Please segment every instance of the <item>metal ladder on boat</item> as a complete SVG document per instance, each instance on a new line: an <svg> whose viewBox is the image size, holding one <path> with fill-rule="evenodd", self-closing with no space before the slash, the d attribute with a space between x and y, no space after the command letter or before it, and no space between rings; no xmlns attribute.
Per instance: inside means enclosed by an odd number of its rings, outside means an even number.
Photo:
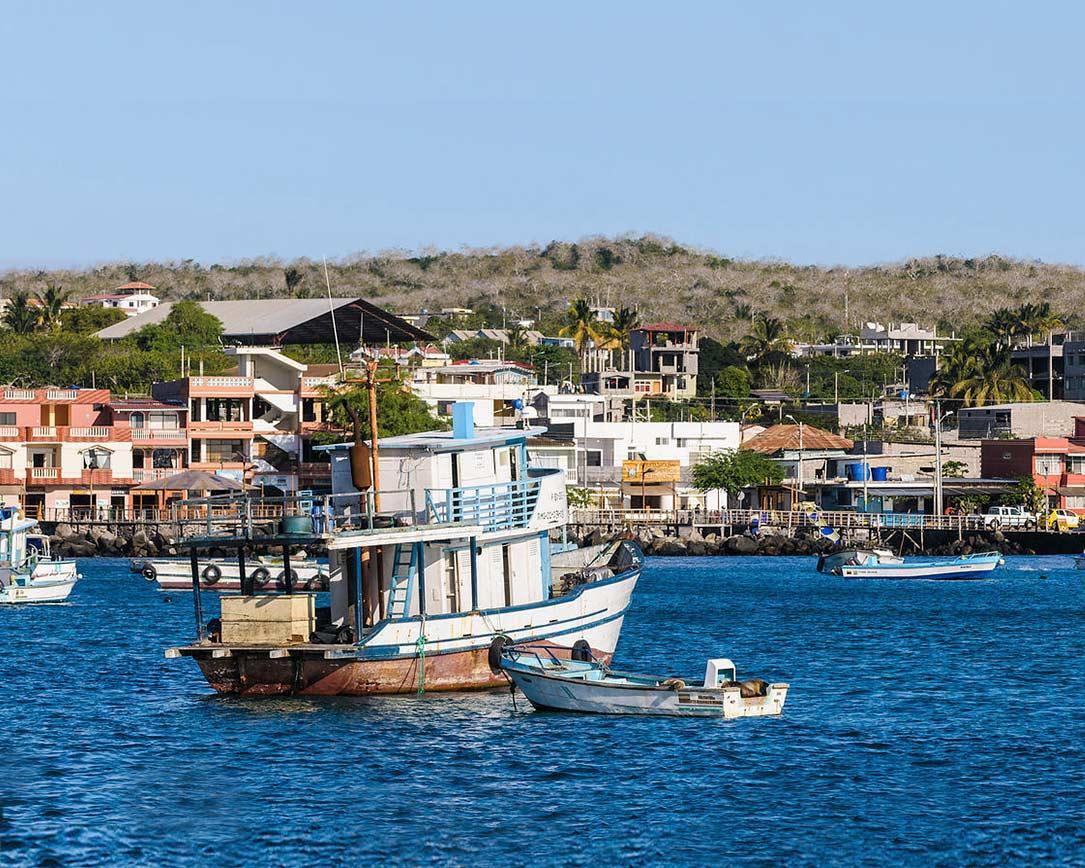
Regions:
<svg viewBox="0 0 1085 868"><path fill-rule="evenodd" d="M397 543L394 548L392 563L392 570L386 616L392 618L407 617L418 568L417 544L403 544Z"/></svg>

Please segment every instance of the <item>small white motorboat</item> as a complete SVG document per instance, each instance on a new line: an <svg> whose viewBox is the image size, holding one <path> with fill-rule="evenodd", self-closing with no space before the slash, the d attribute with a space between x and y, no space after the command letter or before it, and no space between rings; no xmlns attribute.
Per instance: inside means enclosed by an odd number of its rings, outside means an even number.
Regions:
<svg viewBox="0 0 1085 868"><path fill-rule="evenodd" d="M32 532L39 526L37 521L21 517L18 509L11 507L0 508L0 604L57 603L66 600L80 577L75 560L53 559L50 553L49 538L43 534Z"/></svg>
<svg viewBox="0 0 1085 868"><path fill-rule="evenodd" d="M851 578L952 580L973 580L987 578L1005 561L999 552L986 552L943 558L903 559L883 550L868 550L854 549L819 557L817 568L820 572Z"/></svg>
<svg viewBox="0 0 1085 868"><path fill-rule="evenodd" d="M519 688L536 709L595 713L734 718L775 715L781 714L789 687L786 683L767 683L759 678L738 682L734 664L728 659L708 660L702 685L686 679L616 671L596 659L568 659L557 656L551 646L509 645L502 650L501 667L515 688Z"/></svg>
<svg viewBox="0 0 1085 868"><path fill-rule="evenodd" d="M192 590L191 564L188 558L159 558L155 559L134 559L130 561L130 571L140 573L147 581L155 581L162 590L181 591ZM200 562L200 585L202 590L227 591L239 591L241 587L238 561L216 558ZM290 567L293 589L298 590L323 591L328 590L329 570L327 563L300 556L291 558ZM257 590L267 589L286 590L285 566L282 558L258 557L249 560L246 565L246 575L251 576Z"/></svg>

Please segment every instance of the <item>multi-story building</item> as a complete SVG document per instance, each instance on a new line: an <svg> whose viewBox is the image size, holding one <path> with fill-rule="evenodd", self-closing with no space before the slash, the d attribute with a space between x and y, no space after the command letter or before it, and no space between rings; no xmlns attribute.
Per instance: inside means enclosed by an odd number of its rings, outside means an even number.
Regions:
<svg viewBox="0 0 1085 868"><path fill-rule="evenodd" d="M110 405L110 392L103 389L29 389L7 388L0 393L0 490L6 504L20 503L33 513L56 508L98 508L127 505L127 488L132 484L132 445L127 428L114 425Z"/></svg>
<svg viewBox="0 0 1085 868"><path fill-rule="evenodd" d="M1014 480L1029 476L1045 491L1050 506L1070 509L1085 516L1085 419L1079 419L1074 437L1037 437L1009 440L984 440L981 444L981 472L984 477Z"/></svg>
<svg viewBox="0 0 1085 868"><path fill-rule="evenodd" d="M942 352L958 338L938 335L935 329L924 329L916 323L883 324L869 321L855 334L838 336L834 341L821 343L796 343L792 345L792 354L800 357L825 356L840 358L879 353L896 354L906 358L934 356Z"/></svg>
<svg viewBox="0 0 1085 868"><path fill-rule="evenodd" d="M438 367L416 369L410 386L411 391L428 405L439 418L450 419L454 403L472 403L474 416L479 424L487 427L515 422L518 410L526 406L526 396L537 391L538 379L534 367L522 363L496 360L471 360ZM544 388L557 392L557 386Z"/></svg>
<svg viewBox="0 0 1085 868"><path fill-rule="evenodd" d="M152 395L161 402L187 408L188 466L259 485L269 485L288 492L302 488L325 488L331 483L327 461L311 450L310 438L303 435L327 428L322 387L334 383L336 378L320 370L317 376L309 375L309 367L267 347L233 347L226 350L239 360L236 373L213 375L196 375L153 385Z"/></svg>
<svg viewBox="0 0 1085 868"><path fill-rule="evenodd" d="M631 340L634 379L633 388L635 392L650 395L658 395L674 400L688 399L696 395L696 381L698 370L699 338L695 329L673 323L662 322L642 326L632 331Z"/></svg>
<svg viewBox="0 0 1085 868"><path fill-rule="evenodd" d="M159 298L153 294L154 286L140 281L133 281L117 287L113 292L96 294L82 298L81 304L121 310L127 317L133 317L153 309L159 305Z"/></svg>
<svg viewBox="0 0 1085 868"><path fill-rule="evenodd" d="M542 466L559 467L565 471L567 483L590 489L600 505L654 508L717 508L722 505L719 492L709 499L691 485L691 468L703 457L720 450L737 449L741 441L740 425L735 422L686 423L682 422L599 422L583 416L575 416L559 421L552 421L545 435L534 438L528 446L534 460ZM644 462L672 464L677 470L677 477L663 481L661 475L652 480L642 472L631 479L623 472L629 462Z"/></svg>
<svg viewBox="0 0 1085 868"><path fill-rule="evenodd" d="M1077 417L1085 417L1085 402L1055 400L1051 401L1023 402L990 405L960 409L957 413L959 439L1027 438L1032 437L1066 437L1074 434Z"/></svg>

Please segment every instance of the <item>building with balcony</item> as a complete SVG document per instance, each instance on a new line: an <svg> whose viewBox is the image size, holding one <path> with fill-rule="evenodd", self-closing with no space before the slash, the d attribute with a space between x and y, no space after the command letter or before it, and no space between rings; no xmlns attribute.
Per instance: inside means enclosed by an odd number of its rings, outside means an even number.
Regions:
<svg viewBox="0 0 1085 868"><path fill-rule="evenodd" d="M411 391L428 405L438 417L447 420L451 418L452 406L457 403L471 403L474 416L480 426L514 425L517 418L517 404L525 407L528 396L541 389L557 392L557 387L539 387L536 371L532 366L517 362L494 360L471 360L438 367L416 369L410 385Z"/></svg>
<svg viewBox="0 0 1085 868"><path fill-rule="evenodd" d="M836 358L848 358L852 356L882 353L899 355L906 359L935 356L945 351L947 347L958 339L954 336L940 336L935 329L927 329L914 322L903 322L886 326L877 322L867 322L860 329L858 334L840 335L834 341L815 343L796 343L791 346L793 355L801 357L826 356Z"/></svg>
<svg viewBox="0 0 1085 868"><path fill-rule="evenodd" d="M119 309L128 317L134 317L158 307L159 303L159 298L153 294L154 286L140 281L133 281L117 287L113 292L96 294L84 297L80 300L83 305L98 306L109 309Z"/></svg>
<svg viewBox="0 0 1085 868"><path fill-rule="evenodd" d="M957 414L959 438L973 440L1001 438L1066 437L1074 435L1077 417L1085 417L1085 402L1056 400L1050 401L1022 402L990 405L960 409Z"/></svg>
<svg viewBox="0 0 1085 868"><path fill-rule="evenodd" d="M1085 419L1080 419L1074 437L1037 437L1007 440L984 440L981 444L981 467L983 477L1011 480L1029 477L1046 492L1049 506L1069 509L1081 515L1085 515Z"/></svg>
<svg viewBox="0 0 1085 868"><path fill-rule="evenodd" d="M5 504L19 504L33 512L59 508L99 509L127 506L127 489L132 483L132 445L126 429L114 424L108 389L29 389L7 388L0 393L0 494Z"/></svg>
<svg viewBox="0 0 1085 868"><path fill-rule="evenodd" d="M633 388L635 392L650 395L657 395L673 400L684 400L695 396L698 367L699 337L695 329L672 323L662 322L642 326L632 331L631 340L634 379Z"/></svg>
<svg viewBox="0 0 1085 868"><path fill-rule="evenodd" d="M258 485L271 486L286 491L317 488L326 489L330 484L330 471L325 454L313 451L311 435L330 427L325 412L325 388L337 382L337 366L310 366L296 361L269 347L238 346L227 348L227 353L237 358L236 372L217 375L196 375L152 386L153 397L164 406L180 406L187 415L187 466Z"/></svg>

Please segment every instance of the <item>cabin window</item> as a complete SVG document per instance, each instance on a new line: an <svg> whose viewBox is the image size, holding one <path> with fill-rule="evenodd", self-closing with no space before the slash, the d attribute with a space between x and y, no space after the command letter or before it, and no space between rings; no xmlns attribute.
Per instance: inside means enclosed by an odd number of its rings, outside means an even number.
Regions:
<svg viewBox="0 0 1085 868"><path fill-rule="evenodd" d="M458 561L456 552L446 552L444 568L445 575L446 601L446 612L454 613L459 611L459 582Z"/></svg>

